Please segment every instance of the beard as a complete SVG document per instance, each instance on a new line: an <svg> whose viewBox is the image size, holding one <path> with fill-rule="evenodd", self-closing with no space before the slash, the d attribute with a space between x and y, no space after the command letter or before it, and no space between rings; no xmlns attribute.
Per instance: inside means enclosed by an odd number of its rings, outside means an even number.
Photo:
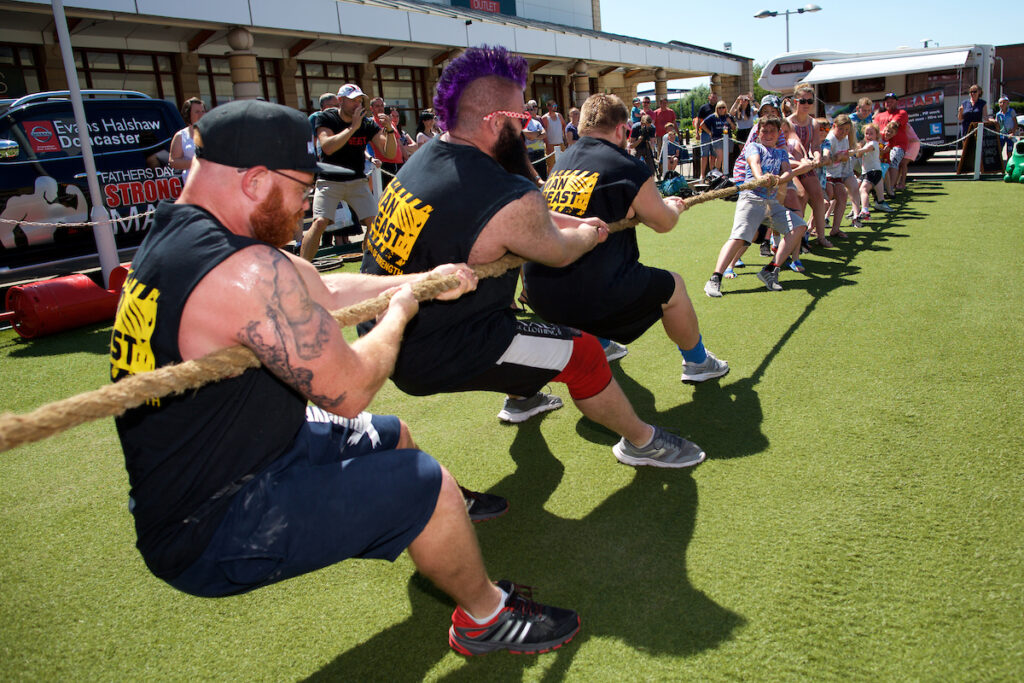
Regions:
<svg viewBox="0 0 1024 683"><path fill-rule="evenodd" d="M501 132L495 144L494 151L495 160L509 173L522 176L532 181L533 176L530 164L522 138L515 130L511 123L506 123Z"/></svg>
<svg viewBox="0 0 1024 683"><path fill-rule="evenodd" d="M282 207L283 194L279 186L274 185L267 196L256 208L249 218L255 239L268 243L275 247L280 247L293 240L298 230L298 226L305 212L301 209L294 213L290 213Z"/></svg>

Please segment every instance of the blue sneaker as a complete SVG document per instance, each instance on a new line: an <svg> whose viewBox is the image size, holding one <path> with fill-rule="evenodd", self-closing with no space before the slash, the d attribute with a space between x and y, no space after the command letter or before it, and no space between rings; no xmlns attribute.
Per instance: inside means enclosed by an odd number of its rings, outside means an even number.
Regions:
<svg viewBox="0 0 1024 683"><path fill-rule="evenodd" d="M805 267L799 259L789 261L789 268L795 272L801 273L805 272Z"/></svg>

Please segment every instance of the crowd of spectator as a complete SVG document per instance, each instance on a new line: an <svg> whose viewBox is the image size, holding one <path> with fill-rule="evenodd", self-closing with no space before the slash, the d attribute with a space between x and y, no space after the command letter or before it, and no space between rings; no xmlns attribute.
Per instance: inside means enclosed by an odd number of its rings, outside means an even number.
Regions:
<svg viewBox="0 0 1024 683"><path fill-rule="evenodd" d="M803 216L810 209L804 249L812 236L821 247L833 247L832 239L846 237L842 227L844 217L856 228L871 218L869 199L879 211L891 211L887 200L906 187L907 166L919 153L920 143L894 93L887 94L879 105L863 97L852 112L829 119L814 117L818 104L812 87L800 84L790 96L778 98L769 94L758 103L750 92L739 94L730 106L713 92L685 126L664 96L653 109L651 97L633 98L625 150L643 162L658 182L683 174L684 163L692 161L693 179L708 182L710 174L729 177L737 184L750 177L747 157L752 143L758 143L758 121L766 115L781 117L776 148L787 148L790 163L796 171L809 164L815 170L796 173L779 203ZM345 156L353 173L358 176L359 195L355 201L341 200L350 212L352 228L323 232L334 221L335 199L342 197L335 179L320 180L314 205L313 230L307 231L301 253L311 259L322 240L343 244L373 220L371 188L364 178L375 167L380 169L384 187L416 151L444 132L432 108L415 113L415 132L407 132L407 112L379 97L371 98L349 83L341 88L344 95L327 92L319 97L320 110L308 116L317 147L323 158ZM559 154L579 140L579 109L574 107L564 117L555 98L539 103L531 99L525 105L522 137L533 181L543 185ZM999 98L998 111L991 116L980 86L972 85L958 112L962 137L974 123L994 121L1001 135L1000 147L1009 158L1018 117L1006 97ZM169 159L174 168L188 169L193 151L191 129L206 110L201 100L193 97L182 105L183 116L190 124L175 136ZM325 155L322 142L345 131L337 113L347 108L343 100L358 101L358 111L352 110L359 127L346 138L341 151L336 138ZM726 265L724 277L733 276L732 266L738 257ZM794 270L804 270L796 257ZM696 135L691 147L690 130Z"/></svg>

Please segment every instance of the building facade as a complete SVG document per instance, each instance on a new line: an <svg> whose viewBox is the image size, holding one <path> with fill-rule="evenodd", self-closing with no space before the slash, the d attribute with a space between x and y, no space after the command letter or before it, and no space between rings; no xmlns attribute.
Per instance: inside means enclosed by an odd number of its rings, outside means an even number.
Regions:
<svg viewBox="0 0 1024 683"><path fill-rule="evenodd" d="M711 75L713 87L730 102L739 92L752 89L752 63L748 58L681 42L661 43L601 32L599 0L434 0L426 3L403 0L185 0L67 0L65 8L80 83L83 88L135 90L177 103L197 95L211 107L233 99L260 97L311 112L319 96L349 81L401 108L409 122L411 113L430 106L437 79L443 67L469 45L500 44L530 60L527 96L542 102L553 98L564 108L581 103L591 92L611 92L630 99L638 83L655 81L657 93L665 93L667 80ZM0 3L4 18L0 28L0 99L67 87L51 6L46 0Z"/></svg>

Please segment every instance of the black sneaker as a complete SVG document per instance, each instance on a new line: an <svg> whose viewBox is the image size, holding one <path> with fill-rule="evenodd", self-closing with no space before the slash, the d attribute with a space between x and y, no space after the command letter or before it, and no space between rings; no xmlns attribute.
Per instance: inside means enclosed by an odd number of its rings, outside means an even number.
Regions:
<svg viewBox="0 0 1024 683"><path fill-rule="evenodd" d="M765 257L769 257L772 255L771 248L770 244L767 239L761 243L760 248L760 255Z"/></svg>
<svg viewBox="0 0 1024 683"><path fill-rule="evenodd" d="M460 607L456 607L452 617L452 625L449 632L449 644L458 653L468 656L485 654L503 649L515 654L537 654L556 649L573 639L580 627L580 617L575 611L540 604L531 600L532 595L529 587L519 586L507 580L501 580L496 584L510 595L503 608L491 622L482 625L477 623Z"/></svg>
<svg viewBox="0 0 1024 683"><path fill-rule="evenodd" d="M507 499L497 495L475 492L460 486L461 491L465 502L468 515L473 522L482 522L502 516L509 510L509 504Z"/></svg>

